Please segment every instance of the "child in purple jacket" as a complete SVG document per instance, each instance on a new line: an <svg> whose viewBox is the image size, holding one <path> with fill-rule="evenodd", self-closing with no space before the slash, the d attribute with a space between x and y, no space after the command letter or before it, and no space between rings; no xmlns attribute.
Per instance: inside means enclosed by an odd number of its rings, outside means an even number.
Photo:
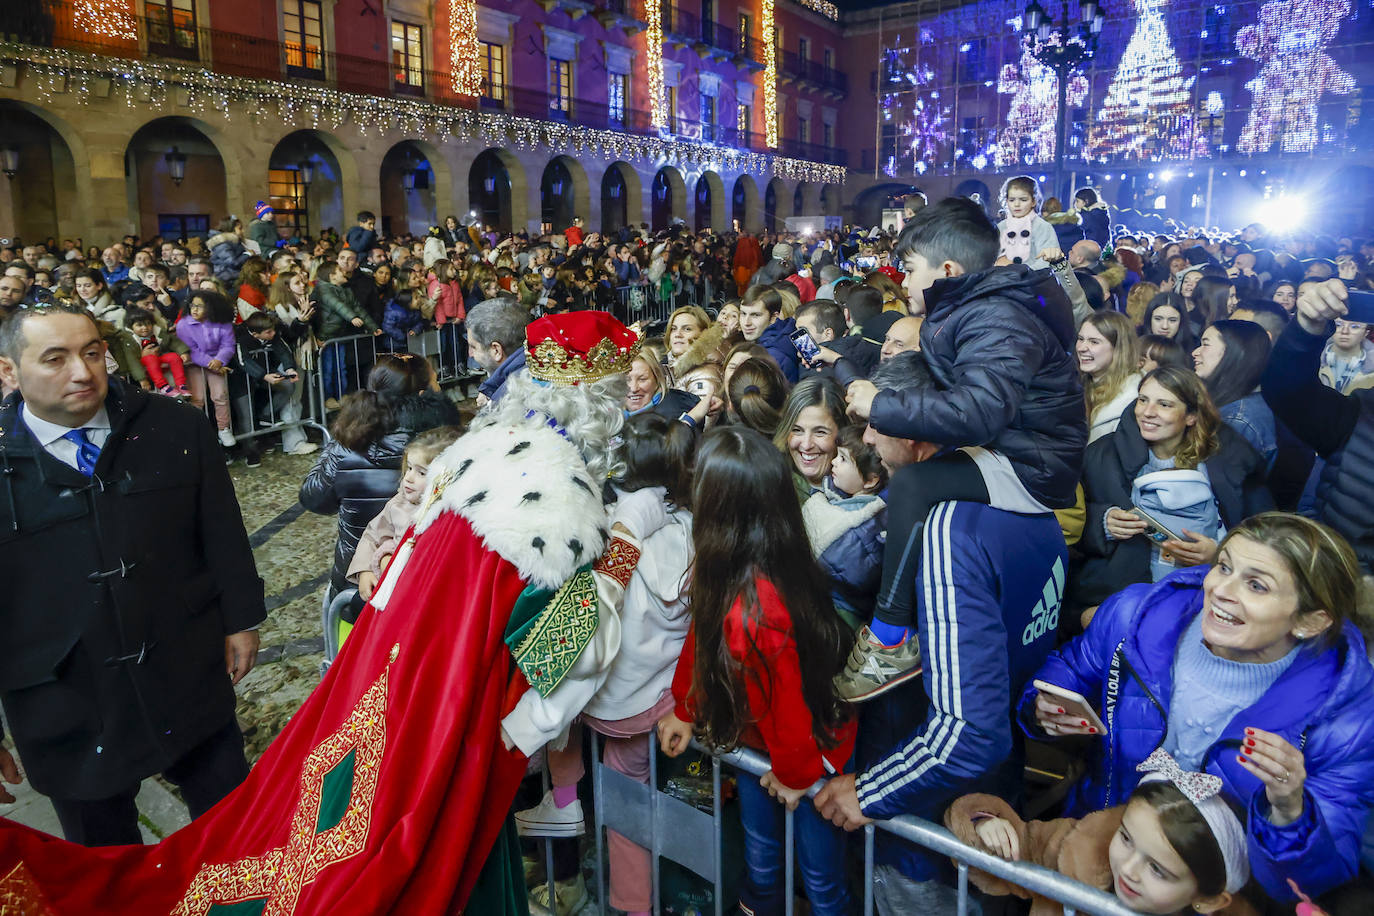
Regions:
<svg viewBox="0 0 1374 916"><path fill-rule="evenodd" d="M236 342L232 324L233 308L223 294L210 290L197 290L190 299L187 312L176 324L176 334L190 350L187 374L192 401L197 408L204 409L207 386L213 405L220 443L227 448L236 445L236 440L231 430L227 375L236 352Z"/></svg>

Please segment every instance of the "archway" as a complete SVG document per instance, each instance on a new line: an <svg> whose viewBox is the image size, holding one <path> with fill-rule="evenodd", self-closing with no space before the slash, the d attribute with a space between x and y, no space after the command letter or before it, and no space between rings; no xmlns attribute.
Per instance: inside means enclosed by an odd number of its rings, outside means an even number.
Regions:
<svg viewBox="0 0 1374 916"><path fill-rule="evenodd" d="M680 172L673 166L664 166L656 173L651 189L651 227L655 231L667 228L676 219L682 219L686 208L686 189L685 182Z"/></svg>
<svg viewBox="0 0 1374 916"><path fill-rule="evenodd" d="M901 210L903 197L918 190L914 185L886 182L865 189L856 196L853 205L856 223L861 226L887 226L883 219L883 211L891 209Z"/></svg>
<svg viewBox="0 0 1374 916"><path fill-rule="evenodd" d="M725 217L724 185L719 175L709 170L703 172L696 181L694 192L694 226L697 231L707 228L720 230L724 227Z"/></svg>
<svg viewBox="0 0 1374 916"><path fill-rule="evenodd" d="M327 227L342 232L350 223L344 212L343 190L347 181L337 150L349 155L335 139L319 131L306 129L292 132L277 143L269 158L268 191L279 231L287 238L294 236L317 236Z"/></svg>
<svg viewBox="0 0 1374 916"><path fill-rule="evenodd" d="M0 183L0 236L27 242L53 237L75 237L83 233L70 215L81 210L77 205L77 177L73 152L61 135L47 120L17 104L0 102L0 137L4 138L4 145L15 152L17 170L13 178Z"/></svg>
<svg viewBox="0 0 1374 916"><path fill-rule="evenodd" d="M581 215L577 209L574 177L570 164L575 165L568 157L560 156L554 158L546 165L541 178L540 192L541 210L541 222L547 224L552 232L560 233L572 225L574 216Z"/></svg>
<svg viewBox="0 0 1374 916"><path fill-rule="evenodd" d="M469 205L483 224L488 224L503 232L511 232L513 225L512 202L512 169L519 169L518 161L504 150L488 149L475 158L469 172Z"/></svg>
<svg viewBox="0 0 1374 916"><path fill-rule="evenodd" d="M819 199L821 214L828 216L839 216L841 207L841 195L839 186L828 183L822 186Z"/></svg>
<svg viewBox="0 0 1374 916"><path fill-rule="evenodd" d="M128 142L125 153L127 199L137 232L144 237L159 235L170 238L206 237L229 212L225 160L209 135L190 119L182 117L164 117L152 120L137 130ZM248 216L237 214L247 223Z"/></svg>
<svg viewBox="0 0 1374 916"><path fill-rule="evenodd" d="M419 141L404 140L391 147L383 158L379 171L381 207L379 231L386 235L401 235L406 233L423 238L429 226L437 224L436 177L434 163L438 158L430 155Z"/></svg>
<svg viewBox="0 0 1374 916"><path fill-rule="evenodd" d="M759 194L756 183L750 175L740 175L733 184L731 206L732 228L738 232L748 232L755 231L759 212Z"/></svg>
<svg viewBox="0 0 1374 916"><path fill-rule="evenodd" d="M608 236L634 224L636 218L641 218L641 183L638 173L625 162L613 162L603 175L601 186L601 214L603 235Z"/></svg>
<svg viewBox="0 0 1374 916"><path fill-rule="evenodd" d="M784 183L781 179L774 177L768 184L765 192L764 203L764 228L770 232L778 232L785 226L784 221L791 214L792 195L788 194Z"/></svg>

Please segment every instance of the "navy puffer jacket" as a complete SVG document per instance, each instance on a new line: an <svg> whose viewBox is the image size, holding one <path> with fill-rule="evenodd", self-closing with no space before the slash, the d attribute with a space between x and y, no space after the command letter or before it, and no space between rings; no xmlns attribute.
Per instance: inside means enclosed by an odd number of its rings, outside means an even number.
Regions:
<svg viewBox="0 0 1374 916"><path fill-rule="evenodd" d="M1003 453L1032 497L1051 509L1072 507L1087 439L1087 420L1079 374L1070 352L1076 336L1071 304L1048 270L1035 271L1018 264L936 281L925 294L927 315L920 332L921 348L939 387L880 391L873 401L870 422L877 431L890 436L956 447L983 446Z"/></svg>
<svg viewBox="0 0 1374 916"><path fill-rule="evenodd" d="M1260 699L1217 732L1201 768L1223 780L1225 794L1245 808L1251 871L1266 893L1281 901L1294 899L1285 879L1292 877L1304 891L1315 896L1351 880L1357 872L1361 837L1374 797L1374 674L1362 636L1347 623L1331 648L1306 648ZM1034 677L1082 694L1100 712L1109 732L1094 747L1088 770L1066 801L1065 816L1077 817L1125 802L1142 775L1134 768L1165 741L1168 711L1175 690L1203 690L1205 685L1173 682L1173 663L1180 636L1203 607L1202 583L1210 566L1177 571L1154 585L1132 585L1103 603L1085 633L1054 652ZM1304 813L1295 823L1278 828L1267 820L1268 804L1263 784L1236 761L1247 726L1275 733L1303 751L1306 774ZM1028 683L1017 709L1026 734L1044 740L1033 715L1037 691Z"/></svg>

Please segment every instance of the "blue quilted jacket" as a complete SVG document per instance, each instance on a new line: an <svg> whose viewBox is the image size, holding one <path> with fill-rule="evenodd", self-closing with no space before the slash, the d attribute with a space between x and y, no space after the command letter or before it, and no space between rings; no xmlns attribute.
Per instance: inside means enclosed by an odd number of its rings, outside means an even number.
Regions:
<svg viewBox="0 0 1374 916"><path fill-rule="evenodd" d="M1348 623L1332 648L1304 650L1258 702L1218 730L1202 769L1223 779L1228 796L1247 810L1250 864L1254 878L1276 900L1294 899L1285 879L1292 877L1307 894L1320 894L1355 877L1361 838L1374 797L1374 673L1361 634ZM1168 709L1174 690L1206 690L1206 684L1173 684L1173 656L1182 633L1202 608L1202 582L1210 567L1183 569L1153 585L1132 585L1104 602L1085 633L1054 652L1034 677L1082 693L1100 712L1109 729L1084 777L1069 797L1065 814L1076 817L1125 802L1141 776L1134 767L1164 742ZM1262 783L1236 761L1246 727L1256 727L1278 734L1303 751L1307 773L1304 815L1294 823L1280 828L1267 821L1268 805ZM1027 683L1018 708L1019 722L1031 738L1045 739L1034 720L1035 689Z"/></svg>

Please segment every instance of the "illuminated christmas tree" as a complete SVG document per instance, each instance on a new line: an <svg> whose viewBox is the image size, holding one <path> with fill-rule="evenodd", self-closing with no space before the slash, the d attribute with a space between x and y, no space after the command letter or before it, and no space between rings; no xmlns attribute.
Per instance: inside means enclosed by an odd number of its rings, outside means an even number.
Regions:
<svg viewBox="0 0 1374 916"><path fill-rule="evenodd" d="M1092 155L1103 158L1137 158L1187 155L1192 147L1191 89L1194 77L1183 77L1179 61L1170 40L1162 9L1166 0L1135 0L1138 16L1136 28L1123 54L1097 118L1090 145Z"/></svg>

